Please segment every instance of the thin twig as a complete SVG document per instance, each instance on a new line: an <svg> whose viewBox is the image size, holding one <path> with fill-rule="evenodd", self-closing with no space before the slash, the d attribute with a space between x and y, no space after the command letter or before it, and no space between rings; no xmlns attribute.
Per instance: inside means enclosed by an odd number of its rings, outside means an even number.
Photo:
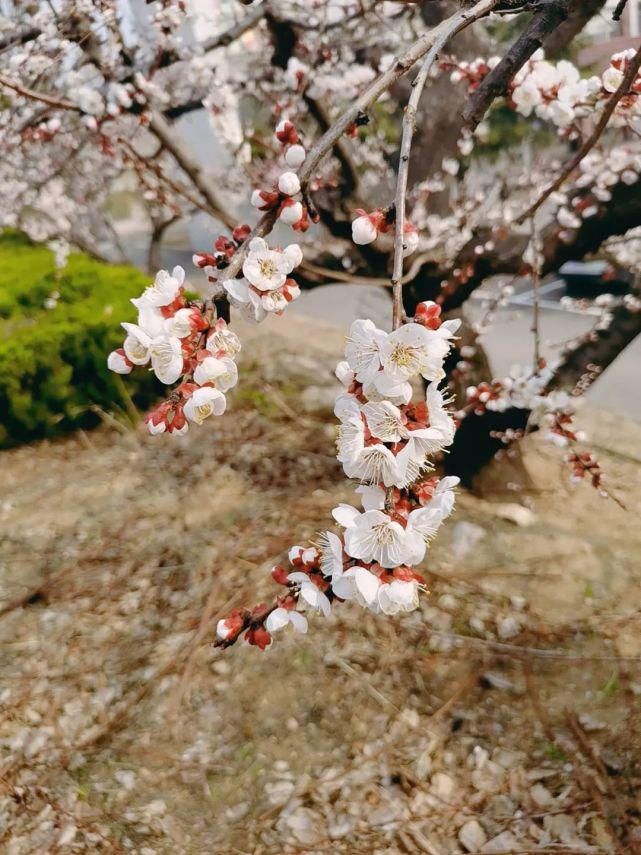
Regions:
<svg viewBox="0 0 641 855"><path fill-rule="evenodd" d="M55 97L24 87L1 74L0 77L0 85L10 89L26 98L43 103L49 106L81 113L83 112L79 106L71 102Z"/></svg>
<svg viewBox="0 0 641 855"><path fill-rule="evenodd" d="M560 188L588 154L592 150L603 134L617 106L624 96L628 94L641 66L641 46L630 62L622 82L608 102L596 127L590 136L562 170L559 175L530 207L515 221L517 225L521 225L534 216L544 202L555 192Z"/></svg>
<svg viewBox="0 0 641 855"><path fill-rule="evenodd" d="M641 664L641 657L609 656L593 656L570 653L560 650L536 648L509 644L486 639L439 631L429 628L425 628L425 632L429 635L444 639L483 647L497 654L502 654L518 658L526 658L530 657L557 661L580 662L624 662Z"/></svg>
<svg viewBox="0 0 641 855"><path fill-rule="evenodd" d="M321 277L325 280L333 280L361 286L390 287L390 279L386 277L370 277L347 273L318 265L304 260L299 269ZM402 284L412 281L426 263L432 260L432 253L421 253L413 260L412 264L401 279Z"/></svg>
<svg viewBox="0 0 641 855"><path fill-rule="evenodd" d="M539 235L536 226L534 216L531 219L531 247L534 258L533 273L533 311L531 332L533 333L534 348L533 361L533 369L537 374L541 367L540 315L540 292L542 269L542 249Z"/></svg>
<svg viewBox="0 0 641 855"><path fill-rule="evenodd" d="M186 175L191 179L194 185L207 202L215 216L230 228L234 228L237 224L236 220L224 211L224 205L205 176L204 171L180 139L177 131L166 120L159 111L151 110L148 129L172 156Z"/></svg>

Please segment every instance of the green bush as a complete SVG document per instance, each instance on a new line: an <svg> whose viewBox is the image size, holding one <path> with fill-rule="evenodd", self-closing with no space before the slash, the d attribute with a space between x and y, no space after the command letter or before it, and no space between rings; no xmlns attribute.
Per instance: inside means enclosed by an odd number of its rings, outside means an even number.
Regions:
<svg viewBox="0 0 641 855"><path fill-rule="evenodd" d="M148 282L146 275L131 267L102 264L82 254L72 254L64 271L55 271L52 252L19 233L11 231L0 234L0 448L35 439L56 436L71 429L96 425L99 418L94 408L125 410L127 406L122 379L107 369L106 359L109 352L122 344L123 334L120 321L135 320L135 311L129 300L140 293ZM146 407L158 396L160 389L150 372L138 368L124 381L137 406ZM54 308L46 308L45 303L55 291L58 295Z"/></svg>

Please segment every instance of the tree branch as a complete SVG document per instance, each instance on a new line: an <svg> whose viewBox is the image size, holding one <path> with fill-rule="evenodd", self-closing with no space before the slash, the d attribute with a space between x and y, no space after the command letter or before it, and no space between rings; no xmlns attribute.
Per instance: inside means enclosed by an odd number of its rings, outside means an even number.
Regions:
<svg viewBox="0 0 641 855"><path fill-rule="evenodd" d="M545 39L544 48L547 58L557 58L570 43L584 28L590 20L602 10L607 0L570 0L567 18Z"/></svg>
<svg viewBox="0 0 641 855"><path fill-rule="evenodd" d="M486 76L479 86L471 95L463 112L463 120L472 129L476 128L495 99L506 95L510 84L520 70L537 50L541 48L547 35L554 31L567 16L567 0L545 0L538 11L533 16L525 30L494 69Z"/></svg>
<svg viewBox="0 0 641 855"><path fill-rule="evenodd" d="M160 112L153 110L150 115L148 130L161 142L163 146L173 157L180 167L189 177L196 188L207 202L212 213L232 230L238 223L224 210L224 206L201 167Z"/></svg>

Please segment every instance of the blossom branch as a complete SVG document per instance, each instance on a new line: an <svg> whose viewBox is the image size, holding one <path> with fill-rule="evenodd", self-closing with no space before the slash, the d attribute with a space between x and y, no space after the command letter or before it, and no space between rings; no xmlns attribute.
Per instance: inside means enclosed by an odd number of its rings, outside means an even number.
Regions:
<svg viewBox="0 0 641 855"><path fill-rule="evenodd" d="M417 112L423 90L431 70L441 50L454 33L460 30L459 20L451 19L450 24L436 38L412 84L412 92L405 111L394 207L395 219L395 232L393 270L391 283L393 291L393 330L398 329L401 325L403 317L402 282L405 232L406 199L412 141L416 127Z"/></svg>
<svg viewBox="0 0 641 855"><path fill-rule="evenodd" d="M639 48L629 63L622 81L617 89L609 100L594 130L578 151L569 161L558 176L528 209L517 218L516 224L521 225L534 216L539 209L548 198L559 189L595 146L603 134L617 106L624 96L628 95L641 67L641 48Z"/></svg>
<svg viewBox="0 0 641 855"><path fill-rule="evenodd" d="M78 105L66 100L51 96L23 86L11 80L4 75L0 75L0 85L10 89L27 99L39 102L51 107L82 113L81 109Z"/></svg>
<svg viewBox="0 0 641 855"><path fill-rule="evenodd" d="M486 76L480 85L471 95L463 112L463 120L472 129L476 128L495 99L506 94L510 83L536 51L540 49L548 35L553 32L567 16L567 0L560 2L555 0L542 4L539 11L535 13L525 30L494 69Z"/></svg>
<svg viewBox="0 0 641 855"><path fill-rule="evenodd" d="M206 177L202 169L187 147L180 140L167 121L159 111L153 110L150 115L148 129L161 143L191 180L208 204L211 212L227 226L233 229L237 223L224 209L223 204Z"/></svg>
<svg viewBox="0 0 641 855"><path fill-rule="evenodd" d="M298 175L301 185L304 189L321 162L350 127L364 113L398 80L402 77L429 51L444 32L448 32L452 35L490 13L497 4L498 0L480 0L472 8L459 11L436 27L423 35L384 72L372 83L325 133L310 150ZM242 266L252 239L256 237L265 237L273 229L277 216L273 209L267 212L255 227L245 243L235 255L225 273L226 278L231 278L237 275Z"/></svg>

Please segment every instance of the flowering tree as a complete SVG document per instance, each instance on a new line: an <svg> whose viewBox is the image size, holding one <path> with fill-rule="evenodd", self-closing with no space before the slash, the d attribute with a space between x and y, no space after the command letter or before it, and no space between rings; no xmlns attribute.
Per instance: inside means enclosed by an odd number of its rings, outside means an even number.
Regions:
<svg viewBox="0 0 641 855"><path fill-rule="evenodd" d="M641 303L636 295L601 302L605 311L596 329L548 366L540 357L535 305L533 364L505 379L472 384L454 419L442 381L466 379L475 344L457 342L458 320L445 320L492 274L540 276L601 247L633 271L639 267L641 204L636 187L641 171L640 51L615 55L602 75L583 77L572 63L546 59L540 47L550 38L558 52L604 3L496 0L452 4L445 17L429 2L326 0L310 3L263 0L240 13L234 2L216 4L214 36L202 18L194 18L192 38L185 38L189 11L180 3L153 3L142 24L137 6L65 2L19 13L1 22L0 84L12 107L0 115L5 148L2 220L42 239L76 243L97 253L116 238L102 206L116 178L132 170L149 205L155 241L176 218L204 210L226 230L192 260L201 278L198 296L188 294L183 268L158 272L152 285L136 300L137 324L125 323L124 345L109 356L109 366L122 375L147 364L169 389L166 399L146 417L150 434L179 434L226 410L226 393L239 382L235 358L242 344L230 327L230 306L254 322L283 313L302 288L333 281L384 285L391 290L391 333L364 319L353 323L337 375L344 388L337 398L338 457L348 478L355 479L363 510L341 505L333 513L341 532L327 531L315 545L291 547L288 568L274 567L273 577L284 590L271 604L237 610L218 624L218 645L229 646L242 636L263 650L283 627L308 630L301 608L326 614L346 599L388 615L415 608L423 580L415 570L441 523L453 509L456 476L434 477L434 459L477 424L499 444L510 443L538 424L559 444L575 446L574 400L641 330ZM507 175L470 168L482 154L496 100L518 121L534 121L577 150L565 164L551 163L551 144L540 164L516 155ZM210 176L171 122L203 107L234 158L225 175ZM526 11L529 19L502 56L471 60L455 54L458 36L476 24L479 34L499 17ZM431 115L421 108L422 96L439 87L463 105L459 114L440 117L439 136L455 140L428 176L419 169ZM574 478L588 478L602 491L601 472L589 453L571 447L568 457ZM233 197L249 200L260 216L253 228L244 223ZM304 246L270 236L275 228L296 232ZM504 415L498 431L490 416Z"/></svg>

